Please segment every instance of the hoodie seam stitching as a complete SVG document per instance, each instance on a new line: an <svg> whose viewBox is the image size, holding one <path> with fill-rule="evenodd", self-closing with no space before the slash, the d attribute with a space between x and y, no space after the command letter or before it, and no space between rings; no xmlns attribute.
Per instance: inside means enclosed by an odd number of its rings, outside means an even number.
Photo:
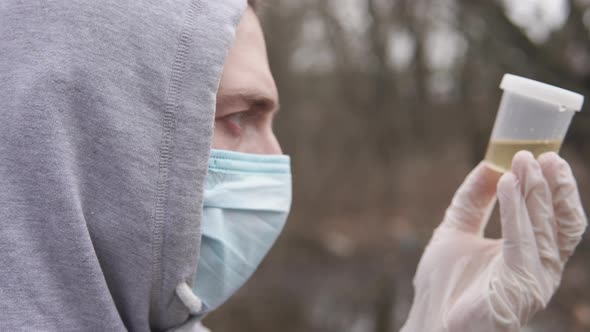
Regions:
<svg viewBox="0 0 590 332"><path fill-rule="evenodd" d="M162 282L162 254L165 230L165 220L167 216L167 210L169 191L169 178L176 137L176 115L179 105L179 98L184 84L184 74L190 50L190 45L193 41L192 35L196 27L195 21L197 13L202 10L200 0L191 0L178 39L178 43L170 75L170 81L167 92L162 125L163 129L159 152L158 173L152 231L152 260L150 312L150 321L155 318L155 314L159 307L159 300L161 296Z"/></svg>

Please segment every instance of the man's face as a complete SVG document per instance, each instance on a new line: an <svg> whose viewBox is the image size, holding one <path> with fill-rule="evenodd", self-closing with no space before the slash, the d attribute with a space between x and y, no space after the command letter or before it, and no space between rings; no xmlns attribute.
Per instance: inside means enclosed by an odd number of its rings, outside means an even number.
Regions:
<svg viewBox="0 0 590 332"><path fill-rule="evenodd" d="M272 130L272 121L278 109L278 92L269 67L264 39L260 23L254 11L249 6L237 27L234 41L225 63L217 98L213 144L213 148L241 152L263 154L281 154L281 148Z"/></svg>

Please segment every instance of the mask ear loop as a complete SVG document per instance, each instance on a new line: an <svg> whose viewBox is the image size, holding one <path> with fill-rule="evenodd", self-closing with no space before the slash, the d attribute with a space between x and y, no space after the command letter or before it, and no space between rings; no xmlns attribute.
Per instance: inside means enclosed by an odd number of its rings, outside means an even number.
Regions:
<svg viewBox="0 0 590 332"><path fill-rule="evenodd" d="M198 296L196 296L192 290L186 282L181 282L183 283L178 284L175 290L177 295L182 302L189 310L191 315L195 315L200 313L202 309L202 302Z"/></svg>

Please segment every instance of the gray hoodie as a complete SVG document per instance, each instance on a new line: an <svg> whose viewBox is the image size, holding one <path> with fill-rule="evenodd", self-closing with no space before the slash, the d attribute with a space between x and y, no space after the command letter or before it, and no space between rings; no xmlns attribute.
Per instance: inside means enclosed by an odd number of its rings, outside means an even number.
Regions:
<svg viewBox="0 0 590 332"><path fill-rule="evenodd" d="M157 331L180 327L191 330L189 309L174 291L178 284L194 281L199 253L203 185L211 142L216 94L223 63L247 0L1 0L0 8L0 331Z"/></svg>

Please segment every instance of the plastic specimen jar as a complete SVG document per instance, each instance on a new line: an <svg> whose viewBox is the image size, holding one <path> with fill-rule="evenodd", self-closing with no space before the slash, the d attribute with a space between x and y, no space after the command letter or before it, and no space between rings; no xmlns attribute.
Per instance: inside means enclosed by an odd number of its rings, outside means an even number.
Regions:
<svg viewBox="0 0 590 332"><path fill-rule="evenodd" d="M529 79L509 74L505 74L499 87L504 90L484 161L491 167L501 172L510 170L513 157L519 150L527 150L531 152L537 157L542 153L551 151L558 152L561 146L575 112L580 111L584 100L582 95L557 87Z"/></svg>

